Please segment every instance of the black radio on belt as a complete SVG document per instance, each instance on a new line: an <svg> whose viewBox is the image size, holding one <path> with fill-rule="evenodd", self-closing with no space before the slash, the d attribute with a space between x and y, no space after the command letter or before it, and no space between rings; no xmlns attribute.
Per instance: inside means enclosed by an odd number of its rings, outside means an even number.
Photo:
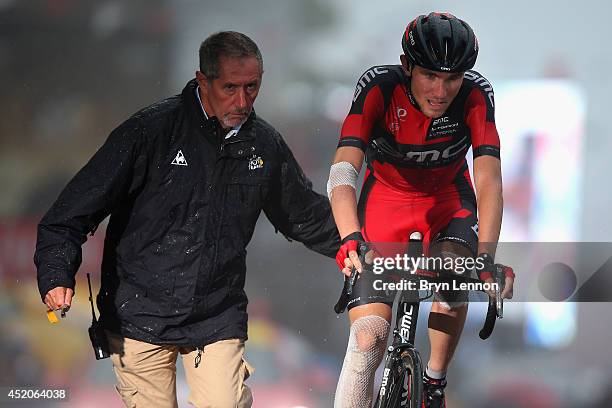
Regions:
<svg viewBox="0 0 612 408"><path fill-rule="evenodd" d="M89 300L91 305L92 315L92 324L88 330L91 343L93 347L96 359L99 360L110 357L108 342L104 329L101 325L96 318L93 301L90 280L90 276L88 272L87 274L89 293Z"/></svg>

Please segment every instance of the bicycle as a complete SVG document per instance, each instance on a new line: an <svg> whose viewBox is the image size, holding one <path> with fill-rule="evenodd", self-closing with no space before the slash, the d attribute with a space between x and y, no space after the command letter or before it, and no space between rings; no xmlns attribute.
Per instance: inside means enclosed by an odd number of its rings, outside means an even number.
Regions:
<svg viewBox="0 0 612 408"><path fill-rule="evenodd" d="M416 299L405 298L402 290L397 304L395 325L392 344L387 347L382 380L374 407L379 408L394 408L398 407L421 408L423 395L423 368L420 354L415 347L416 325L420 302L432 296L434 291L429 291L426 297L421 298L416 293ZM497 284L494 289L495 299L490 297L485 322L478 336L484 341L491 336L496 320L503 317L503 300L502 295L504 279L504 265L495 264L493 273L494 279ZM442 281L449 278L468 283L483 284L479 279L450 273L443 270L429 270L420 268L406 278L409 280L423 279L429 282ZM334 311L338 314L343 313L347 306L357 275L354 267L350 277L345 280L342 292L338 301L334 307ZM413 234L410 235L409 248L416 246L417 255L422 253L422 238ZM362 265L366 265L365 260L365 254L368 250L367 245L361 244L358 251Z"/></svg>

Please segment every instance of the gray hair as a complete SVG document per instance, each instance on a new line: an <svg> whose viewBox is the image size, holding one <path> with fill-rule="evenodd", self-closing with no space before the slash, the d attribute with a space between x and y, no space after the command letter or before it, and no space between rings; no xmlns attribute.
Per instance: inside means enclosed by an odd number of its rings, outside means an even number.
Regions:
<svg viewBox="0 0 612 408"><path fill-rule="evenodd" d="M258 60L263 72L263 59L260 50L254 41L247 36L241 33L233 31L222 31L211 35L201 43L199 51L200 70L207 78L209 82L218 78L220 74L220 57L226 57L242 58L245 57L254 57Z"/></svg>

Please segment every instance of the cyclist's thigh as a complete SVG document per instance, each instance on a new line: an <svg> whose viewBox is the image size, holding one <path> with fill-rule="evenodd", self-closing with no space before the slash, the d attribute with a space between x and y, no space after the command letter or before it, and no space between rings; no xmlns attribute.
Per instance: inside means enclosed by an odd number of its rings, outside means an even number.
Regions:
<svg viewBox="0 0 612 408"><path fill-rule="evenodd" d="M457 211L447 224L438 231L432 231L432 240L430 250L430 255L443 255L441 251L448 252L460 256L473 256L477 253L478 239L477 230L478 226L478 222L475 209L471 205Z"/></svg>
<svg viewBox="0 0 612 408"><path fill-rule="evenodd" d="M466 266L465 260L474 257L477 250L478 241L477 230L477 220L474 208L462 208L449 222L441 231L432 234L434 238L431 244L429 254L432 256L440 256L445 259L448 258L456 258L453 264L455 267L454 272L461 275L465 274L470 275L471 271ZM469 295L468 291L454 290L442 290L435 293L435 299L440 302L447 308L455 308L463 305L468 301Z"/></svg>
<svg viewBox="0 0 612 408"><path fill-rule="evenodd" d="M359 275L353 287L352 293L349 299L347 307L351 316L356 313L351 314L352 310L356 309L363 310L363 307L373 304L385 306L390 311L395 295L395 291L389 291L381 284L389 280L389 274L375 274L372 269L366 267ZM378 306L371 308L373 310L387 310L383 307ZM379 316L385 317L383 314Z"/></svg>

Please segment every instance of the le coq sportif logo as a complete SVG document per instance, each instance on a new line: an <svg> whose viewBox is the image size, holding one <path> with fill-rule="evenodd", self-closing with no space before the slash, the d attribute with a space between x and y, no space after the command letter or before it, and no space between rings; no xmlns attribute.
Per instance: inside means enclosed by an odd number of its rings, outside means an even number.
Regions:
<svg viewBox="0 0 612 408"><path fill-rule="evenodd" d="M183 150L178 150L178 152L176 156L172 162L170 163L173 165L186 166L188 165L185 157L182 151Z"/></svg>

